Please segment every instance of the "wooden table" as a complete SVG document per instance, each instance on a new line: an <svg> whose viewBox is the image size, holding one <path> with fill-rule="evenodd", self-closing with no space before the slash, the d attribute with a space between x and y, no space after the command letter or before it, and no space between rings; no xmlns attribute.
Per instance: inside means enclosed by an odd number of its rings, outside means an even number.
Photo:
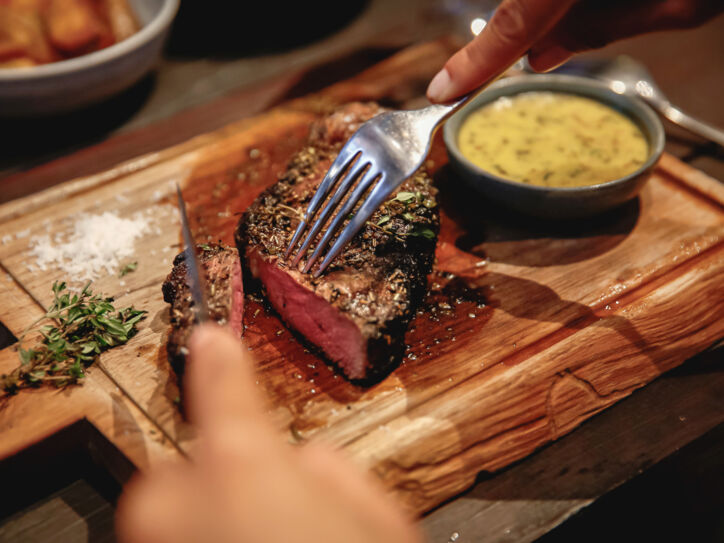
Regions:
<svg viewBox="0 0 724 543"><path fill-rule="evenodd" d="M434 16L441 8L426 3L373 1L365 13L343 32L310 46L285 53L238 60L166 60L155 78L146 80L122 96L90 111L51 120L8 124L21 132L46 134L40 145L31 147L19 137L12 151L0 158L0 202L23 196L64 180L100 170L126 158L162 148L259 111L290 96L303 94L376 61L407 42L432 36L448 29L451 21ZM482 476L474 488L428 515L423 522L431 541L531 541L543 535L572 514L706 434L717 430L724 421L724 376L721 371L722 348L703 354L588 422L568 436L495 476ZM682 108L720 126L724 126L724 109L719 98L724 79L720 66L724 43L724 20L720 19L697 31L643 37L610 47L595 55L627 53L645 62L666 93ZM719 179L724 179L722 151L669 126L668 151ZM73 137L58 140L65 123L74 123ZM21 184L12 173L28 169ZM721 446L722 440L709 438L712 446Z"/></svg>

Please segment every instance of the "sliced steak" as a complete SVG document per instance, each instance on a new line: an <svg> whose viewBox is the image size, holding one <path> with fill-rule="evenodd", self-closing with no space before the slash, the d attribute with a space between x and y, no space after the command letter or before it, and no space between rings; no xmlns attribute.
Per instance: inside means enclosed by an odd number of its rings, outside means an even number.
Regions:
<svg viewBox="0 0 724 543"><path fill-rule="evenodd" d="M260 195L241 218L236 234L236 243L253 276L260 279L269 301L288 325L317 347L352 380L375 380L385 375L400 362L404 349L404 334L426 291L427 275L431 270L439 224L435 190L429 176L422 170L406 182L370 219L367 224L322 276L316 279L291 268L283 255L301 215L342 145L362 123L383 110L373 104L350 104L312 126L308 144L292 160L279 181Z"/></svg>
<svg viewBox="0 0 724 543"><path fill-rule="evenodd" d="M197 250L201 271L204 275L210 318L219 324L227 325L241 337L244 298L240 260L236 249L218 244L198 246ZM165 301L171 304L170 311L172 329L167 345L168 358L179 377L184 373L185 360L188 353L187 346L194 322L193 303L187 277L187 266L184 252L174 258L174 267L164 283L162 288Z"/></svg>

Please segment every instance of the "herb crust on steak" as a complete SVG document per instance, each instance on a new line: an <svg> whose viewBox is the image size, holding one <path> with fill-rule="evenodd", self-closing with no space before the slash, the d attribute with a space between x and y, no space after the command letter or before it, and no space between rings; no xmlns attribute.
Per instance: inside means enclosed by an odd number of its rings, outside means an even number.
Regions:
<svg viewBox="0 0 724 543"><path fill-rule="evenodd" d="M270 302L287 324L301 334L341 368L350 380L378 379L398 364L404 351L404 334L426 292L427 274L431 271L439 225L435 188L429 175L422 169L408 180L376 211L358 234L319 278L304 274L284 260L284 252L312 196L343 144L362 123L383 110L375 104L348 104L312 126L308 143L292 160L278 182L260 195L241 218L236 233L237 246L252 275L260 279Z"/></svg>

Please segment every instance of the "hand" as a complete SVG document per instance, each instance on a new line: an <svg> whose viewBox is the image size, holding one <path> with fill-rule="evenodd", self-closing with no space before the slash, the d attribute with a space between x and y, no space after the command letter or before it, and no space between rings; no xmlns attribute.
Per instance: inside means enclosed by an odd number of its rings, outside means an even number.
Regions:
<svg viewBox="0 0 724 543"><path fill-rule="evenodd" d="M475 39L449 59L444 68L433 78L427 91L428 98L433 102L446 102L473 90L494 79L526 53L531 67L537 71L545 71L555 68L570 58L574 53L601 47L613 41L653 31L696 27L724 10L724 1L715 0L503 0L489 23Z"/></svg>
<svg viewBox="0 0 724 543"><path fill-rule="evenodd" d="M253 362L239 341L226 331L213 325L204 325L195 331L190 343L191 358L186 373L188 414L198 428L199 442L192 461L167 467L136 478L129 483L119 503L117 521L119 540L125 543L177 543L211 541L218 543L238 543L262 541L270 543L339 543L416 543L422 540L418 531L371 477L361 472L338 452L321 444L311 444L297 448L286 444L267 418L265 406L254 383Z"/></svg>

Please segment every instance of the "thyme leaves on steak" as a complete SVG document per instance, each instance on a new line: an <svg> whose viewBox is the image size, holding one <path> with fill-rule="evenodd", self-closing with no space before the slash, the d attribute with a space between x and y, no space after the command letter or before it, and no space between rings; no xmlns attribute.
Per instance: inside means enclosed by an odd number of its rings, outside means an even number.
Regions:
<svg viewBox="0 0 724 543"><path fill-rule="evenodd" d="M318 347L352 379L366 379L383 373L400 360L404 333L426 290L426 277L432 266L439 224L436 195L430 176L423 169L406 181L371 217L320 277L302 273L283 257L289 242L318 186L344 143L360 124L383 110L375 104L356 104L344 106L312 127L308 144L295 155L277 183L265 190L242 216L235 235L237 246L253 276L259 278L271 303L288 325L298 331L310 342Z"/></svg>
<svg viewBox="0 0 724 543"><path fill-rule="evenodd" d="M421 245L435 244L439 223L435 192L426 173L419 172L403 184L370 218L354 239L320 278L307 277L312 286L317 287L328 281L328 276L336 271L354 268L363 269L378 266L378 261L370 267L369 254L409 256L419 250ZM258 209L251 209L246 231L250 245L261 245L267 254L278 257L277 264L283 268L289 265L281 257L314 194L314 188L299 182L317 172L319 162L331 163L338 149L321 150L309 145L294 157L287 171L280 181L260 196ZM332 286L332 299L341 304L343 310L352 310L355 305L371 324L384 320L376 311L368 311L366 306L376 303L374 292L356 293L354 298L346 299L342 289ZM404 274L396 272L387 266L378 270L379 278L387 276L394 306L389 313L404 313L408 310L405 293L410 288Z"/></svg>

